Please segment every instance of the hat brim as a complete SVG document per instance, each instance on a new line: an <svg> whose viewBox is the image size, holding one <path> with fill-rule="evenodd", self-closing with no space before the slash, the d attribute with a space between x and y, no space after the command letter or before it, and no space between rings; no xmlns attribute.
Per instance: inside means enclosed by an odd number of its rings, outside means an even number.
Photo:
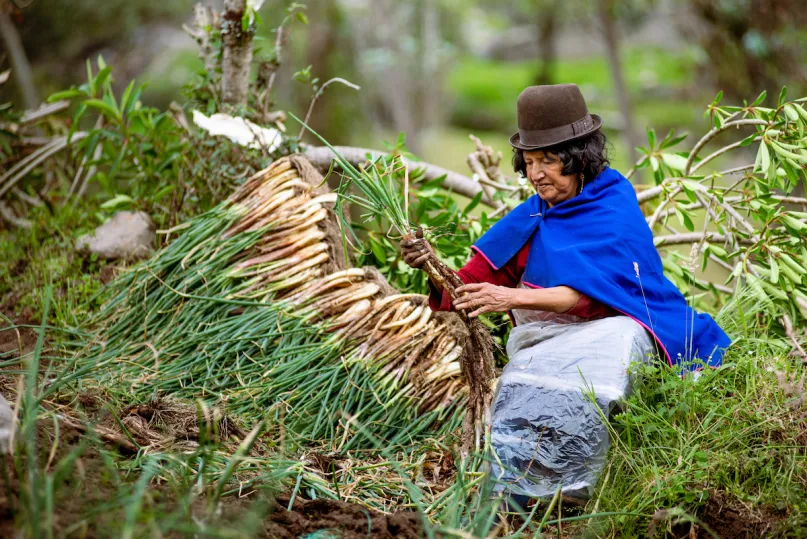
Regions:
<svg viewBox="0 0 807 539"><path fill-rule="evenodd" d="M570 137L554 140L549 143L537 146L531 145L525 145L520 142L520 136L518 132L510 137L510 145L514 148L527 151L540 149L550 147L555 145L585 137L600 129L602 125L602 118L595 114L591 114L593 121L593 125L590 129Z"/></svg>

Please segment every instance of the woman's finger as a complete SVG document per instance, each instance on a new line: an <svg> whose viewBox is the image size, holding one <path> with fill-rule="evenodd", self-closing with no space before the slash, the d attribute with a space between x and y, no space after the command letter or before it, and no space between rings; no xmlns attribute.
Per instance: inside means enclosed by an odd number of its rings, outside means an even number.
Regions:
<svg viewBox="0 0 807 539"><path fill-rule="evenodd" d="M456 289L456 292L462 294L478 291L484 288L488 283L472 283L466 284L461 286Z"/></svg>
<svg viewBox="0 0 807 539"><path fill-rule="evenodd" d="M428 261L429 257L429 253L426 253L416 258L414 262L418 267L423 265Z"/></svg>
<svg viewBox="0 0 807 539"><path fill-rule="evenodd" d="M476 317L484 313L490 312L491 310L488 305L484 305L474 310L473 312L469 314L469 317Z"/></svg>
<svg viewBox="0 0 807 539"><path fill-rule="evenodd" d="M454 304L455 308L458 309L470 308L477 307L484 304L484 299L477 295L468 295L457 299Z"/></svg>

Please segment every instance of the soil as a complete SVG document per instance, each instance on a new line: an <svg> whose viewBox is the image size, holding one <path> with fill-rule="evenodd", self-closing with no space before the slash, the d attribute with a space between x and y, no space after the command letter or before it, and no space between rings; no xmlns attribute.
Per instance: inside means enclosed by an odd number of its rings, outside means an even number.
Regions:
<svg viewBox="0 0 807 539"><path fill-rule="evenodd" d="M20 356L19 344L22 343L22 353L25 354L33 351L37 338L36 330L33 328L20 328L16 331L13 329L8 329L8 323L4 318L0 317L0 358L7 360L16 358ZM18 314L15 309L16 305L16 301L10 300L0 305L0 311L7 318L13 321L15 325L30 325L34 326L38 324L32 318L32 313L27 309Z"/></svg>
<svg viewBox="0 0 807 539"><path fill-rule="evenodd" d="M265 524L265 532L267 537L275 539L297 539L318 531L334 530L333 536L342 539L358 539L416 538L420 536L420 520L416 512L400 512L387 515L355 504L329 499L305 500L295 499L291 512L287 511L289 496L277 497L278 509L269 516Z"/></svg>
<svg viewBox="0 0 807 539"><path fill-rule="evenodd" d="M737 539L766 537L776 530L787 515L778 512L769 506L750 507L721 491L711 491L708 501L698 516L702 523L723 539ZM708 533L700 530L698 536L708 537Z"/></svg>

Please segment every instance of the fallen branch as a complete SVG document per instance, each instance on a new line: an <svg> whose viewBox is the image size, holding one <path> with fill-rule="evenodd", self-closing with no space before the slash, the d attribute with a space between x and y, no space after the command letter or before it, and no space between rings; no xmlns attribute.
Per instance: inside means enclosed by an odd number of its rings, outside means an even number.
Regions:
<svg viewBox="0 0 807 539"><path fill-rule="evenodd" d="M62 100L64 101L59 101L49 104L43 104L38 109L26 111L19 122L23 125L32 123L42 118L67 109L70 105L70 101Z"/></svg>
<svg viewBox="0 0 807 539"><path fill-rule="evenodd" d="M31 221L17 216L10 207L1 201L0 202L0 218L17 228L21 228L30 229L33 225Z"/></svg>
<svg viewBox="0 0 807 539"><path fill-rule="evenodd" d="M482 187L479 183L468 177L432 164L401 158L410 170L423 167L425 179L429 181L445 176L442 186L446 189L467 197L472 198L482 191ZM388 152L356 147L336 146L335 150L352 165L357 166L366 162L368 158L372 159L382 156L391 156ZM326 147L302 145L302 153L314 166L323 171L328 171L335 156L333 152ZM496 209L500 207L484 193L481 202L490 207Z"/></svg>
<svg viewBox="0 0 807 539"><path fill-rule="evenodd" d="M37 166L52 155L67 147L70 143L78 141L89 135L85 132L77 132L72 135L69 141L67 136L57 138L47 145L40 148L24 159L17 163L0 178L0 198L2 198L16 183L27 175Z"/></svg>

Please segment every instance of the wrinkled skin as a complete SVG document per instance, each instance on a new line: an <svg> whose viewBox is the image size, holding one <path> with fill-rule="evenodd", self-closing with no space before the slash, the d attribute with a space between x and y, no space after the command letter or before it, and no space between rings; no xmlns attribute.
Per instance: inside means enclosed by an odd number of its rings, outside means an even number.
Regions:
<svg viewBox="0 0 807 539"><path fill-rule="evenodd" d="M523 151L526 168L526 175L539 197L546 201L550 207L574 197L579 191L580 182L578 175L563 175L563 165L557 155L550 153L546 153L541 150Z"/></svg>

